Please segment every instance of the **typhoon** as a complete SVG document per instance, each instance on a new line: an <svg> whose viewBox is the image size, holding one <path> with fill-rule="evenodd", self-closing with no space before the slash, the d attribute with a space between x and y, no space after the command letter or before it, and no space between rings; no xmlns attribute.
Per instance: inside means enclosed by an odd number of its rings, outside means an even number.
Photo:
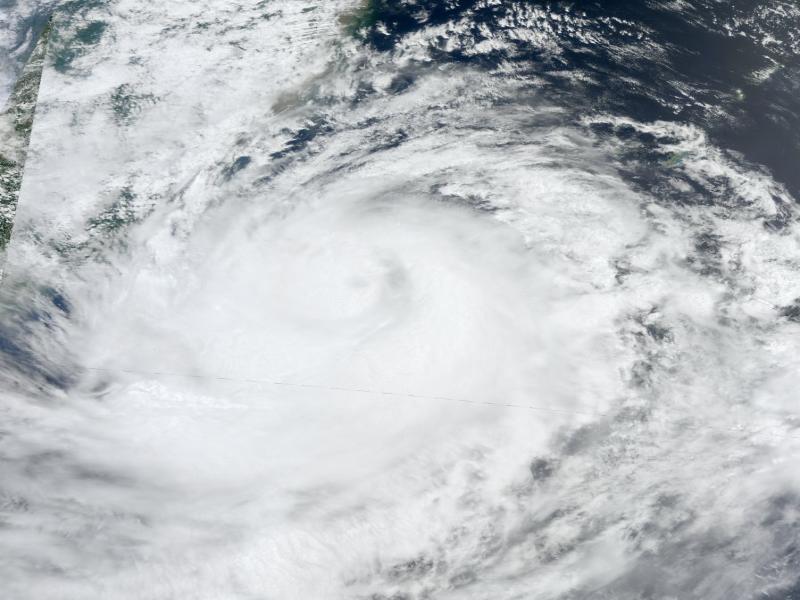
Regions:
<svg viewBox="0 0 800 600"><path fill-rule="evenodd" d="M523 0L2 0L0 4L0 173L4 263L0 294L0 597L10 600L581 600L798 600L800 591L800 9L792 0L557 1Z"/></svg>

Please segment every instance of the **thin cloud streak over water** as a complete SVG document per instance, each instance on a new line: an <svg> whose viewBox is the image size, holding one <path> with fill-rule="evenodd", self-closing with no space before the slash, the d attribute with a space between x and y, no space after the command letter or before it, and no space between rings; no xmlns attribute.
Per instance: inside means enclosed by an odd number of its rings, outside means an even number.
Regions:
<svg viewBox="0 0 800 600"><path fill-rule="evenodd" d="M668 65L673 51L638 13L598 22L564 8L529 7L453 2L452 15L416 1L372 29L348 33L350 2L153 3L64 3L54 21L58 34L44 74L24 185L0 299L0 364L3 422L0 450L0 574L10 598L375 598L729 598L782 597L797 587L798 440L798 237L796 203L787 183L750 155L724 147L715 127L738 109L709 85L699 110L669 119L676 88L696 94L698 81L659 87L637 79L630 86L664 102L656 119L614 97L590 103L602 63L576 60L552 70L575 49L641 64ZM789 38L784 50L763 50L792 69Z"/></svg>

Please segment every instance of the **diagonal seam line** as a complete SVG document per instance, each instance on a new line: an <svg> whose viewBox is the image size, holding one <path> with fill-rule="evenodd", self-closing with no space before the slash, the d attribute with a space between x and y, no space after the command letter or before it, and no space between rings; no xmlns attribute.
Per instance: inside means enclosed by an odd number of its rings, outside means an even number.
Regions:
<svg viewBox="0 0 800 600"><path fill-rule="evenodd" d="M519 408L565 414L575 414L591 416L608 416L612 413L596 411L578 411L526 404L505 403L437 395L430 395L360 388L352 388L319 384L284 381L255 378L239 378L217 375L209 375L160 371L151 371L127 369L115 369L99 367L81 367L88 371L158 376L251 383L279 386L357 393L369 395L375 395L456 402L467 404Z"/></svg>
<svg viewBox="0 0 800 600"><path fill-rule="evenodd" d="M559 414L606 417L611 416L612 412L561 409L537 405L496 402L446 396L417 394L392 391L344 387L254 378L240 378L218 375L209 375L161 371L151 371L128 369L117 369L98 367L82 367L87 371L144 375L249 383L288 387L357 393L369 395L380 395L399 398L407 398L454 402L466 404L492 406L507 408L515 408ZM738 426L730 427L717 427L707 424L683 424L684 429L704 429L731 432L742 431L742 427ZM774 437L800 439L800 435L794 435L776 432L766 432ZM765 433L766 425L751 433ZM680 424L678 418L667 422L676 425Z"/></svg>

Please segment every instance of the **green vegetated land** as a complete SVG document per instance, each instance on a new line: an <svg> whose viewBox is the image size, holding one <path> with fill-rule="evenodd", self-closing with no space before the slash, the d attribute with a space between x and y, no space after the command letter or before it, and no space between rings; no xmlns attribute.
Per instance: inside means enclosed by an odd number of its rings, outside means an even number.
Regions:
<svg viewBox="0 0 800 600"><path fill-rule="evenodd" d="M0 261L10 239L33 122L41 78L51 26L48 24L40 35L37 44L14 87L6 108L0 115Z"/></svg>
<svg viewBox="0 0 800 600"><path fill-rule="evenodd" d="M373 26L378 20L383 8L384 0L363 0L360 6L356 9L342 16L341 22L348 34L355 37L359 37L363 31Z"/></svg>

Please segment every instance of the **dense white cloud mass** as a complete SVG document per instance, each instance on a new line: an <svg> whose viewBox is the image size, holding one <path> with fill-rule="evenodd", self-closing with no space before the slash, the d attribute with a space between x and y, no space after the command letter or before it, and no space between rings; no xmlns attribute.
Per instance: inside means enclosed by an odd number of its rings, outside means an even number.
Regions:
<svg viewBox="0 0 800 600"><path fill-rule="evenodd" d="M506 63L492 70L472 61L440 61L435 52L469 34L462 20L408 34L388 53L352 38L341 18L354 8L351 2L302 0L163 2L63 2L45 74L1 300L0 577L6 599L473 598L779 598L797 594L800 431L799 238L792 193L766 170L715 144L697 123L633 118L600 110L577 115ZM581 19L524 13L528 42L557 55L554 31L577 31L582 42L603 41ZM512 46L522 35L518 21L490 43L465 44L466 56ZM636 27L609 21L614 33Z"/></svg>

